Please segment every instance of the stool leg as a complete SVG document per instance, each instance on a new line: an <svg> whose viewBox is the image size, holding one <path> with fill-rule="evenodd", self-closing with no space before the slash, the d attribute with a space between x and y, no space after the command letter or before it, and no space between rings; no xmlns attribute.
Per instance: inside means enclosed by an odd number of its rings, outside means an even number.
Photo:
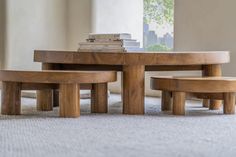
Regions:
<svg viewBox="0 0 236 157"><path fill-rule="evenodd" d="M203 76L220 76L218 77L222 76L222 69L220 63L219 65L215 64L216 65L207 65L203 66ZM219 110L222 104L222 101L221 100L217 100L211 99L209 102L209 109L212 110ZM207 106L207 104L202 104L205 106Z"/></svg>
<svg viewBox="0 0 236 157"><path fill-rule="evenodd" d="M53 107L59 107L59 90L55 89L53 91L53 102L52 100L53 104Z"/></svg>
<svg viewBox="0 0 236 157"><path fill-rule="evenodd" d="M222 70L221 65L208 65L209 75L210 76L217 76L221 77L222 75ZM208 109L213 110L218 110L220 109L222 105L222 101L220 100L210 100L210 108Z"/></svg>
<svg viewBox="0 0 236 157"><path fill-rule="evenodd" d="M40 111L52 111L53 109L53 90L47 89L49 90L43 90L37 91L37 110Z"/></svg>
<svg viewBox="0 0 236 157"><path fill-rule="evenodd" d="M60 84L59 99L59 111L60 117L71 118L75 118L80 116L80 85L78 84Z"/></svg>
<svg viewBox="0 0 236 157"><path fill-rule="evenodd" d="M186 95L185 92L173 92L173 114L176 115L185 115L185 99Z"/></svg>
<svg viewBox="0 0 236 157"><path fill-rule="evenodd" d="M203 107L208 108L210 107L210 100L208 99L203 99Z"/></svg>
<svg viewBox="0 0 236 157"><path fill-rule="evenodd" d="M221 108L222 104L222 100L217 100L211 99L210 102L210 108L208 109L213 110L219 110Z"/></svg>
<svg viewBox="0 0 236 157"><path fill-rule="evenodd" d="M169 91L162 91L162 95L161 106L161 110L164 111L171 111L172 109L172 93Z"/></svg>
<svg viewBox="0 0 236 157"><path fill-rule="evenodd" d="M108 87L107 83L99 83L97 84L92 84L91 95L91 112L94 113L107 113L108 111L108 90L107 85Z"/></svg>
<svg viewBox="0 0 236 157"><path fill-rule="evenodd" d="M225 93L223 94L224 96L224 108L223 110L224 114L235 114L235 93Z"/></svg>
<svg viewBox="0 0 236 157"><path fill-rule="evenodd" d="M2 103L1 110L1 114L6 115L20 115L21 113L21 84L16 82L2 82L2 91L1 95Z"/></svg>

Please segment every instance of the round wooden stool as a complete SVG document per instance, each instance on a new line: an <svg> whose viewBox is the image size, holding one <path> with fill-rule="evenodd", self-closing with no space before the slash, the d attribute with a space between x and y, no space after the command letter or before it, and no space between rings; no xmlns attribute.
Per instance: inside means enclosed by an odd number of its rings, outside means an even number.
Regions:
<svg viewBox="0 0 236 157"><path fill-rule="evenodd" d="M173 114L176 115L184 115L185 113L185 101L186 93L196 93L196 95L201 95L201 97L223 100L224 100L224 114L234 114L235 112L235 102L236 82L236 78L228 77L171 77L165 76L167 77L152 77L151 80L151 88L154 90L160 90L163 92L162 97L162 106L163 110L170 110L171 108L171 99L173 95Z"/></svg>
<svg viewBox="0 0 236 157"><path fill-rule="evenodd" d="M98 72L64 71L16 71L2 70L0 73L0 79L2 82L2 104L1 113L8 115L17 115L21 113L21 90L37 90L44 91L43 94L38 93L36 98L40 98L41 101L37 101L37 107L39 110L44 106L48 106L52 110L53 106L52 102L53 98L53 89L59 89L59 90L60 117L76 117L80 116L80 85L90 83L92 84L92 111L104 113L107 112L107 83L116 81L117 74L114 72L105 71L101 72L97 71Z"/></svg>

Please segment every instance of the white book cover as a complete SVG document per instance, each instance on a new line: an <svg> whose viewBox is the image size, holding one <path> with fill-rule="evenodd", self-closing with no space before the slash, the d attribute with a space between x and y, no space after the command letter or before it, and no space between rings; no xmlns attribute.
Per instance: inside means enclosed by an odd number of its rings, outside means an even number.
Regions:
<svg viewBox="0 0 236 157"><path fill-rule="evenodd" d="M123 47L120 45L114 45L106 44L100 45L96 44L88 45L90 44L86 45L80 45L79 48L82 49L119 49Z"/></svg>
<svg viewBox="0 0 236 157"><path fill-rule="evenodd" d="M124 40L120 41L114 41L100 42L96 41L90 42L83 42L79 43L80 48L82 45L82 47L85 46L109 46L113 47L116 46L114 47L119 46L124 47L129 46L133 46L140 47L140 42L133 41L129 41Z"/></svg>
<svg viewBox="0 0 236 157"><path fill-rule="evenodd" d="M114 52L112 53L116 52L116 53L120 52L121 53L127 51L124 49L80 49L79 47L78 52Z"/></svg>
<svg viewBox="0 0 236 157"><path fill-rule="evenodd" d="M127 42L131 41L135 42L138 40L132 39L114 39L116 40L112 39L86 39L87 42Z"/></svg>
<svg viewBox="0 0 236 157"><path fill-rule="evenodd" d="M124 39L131 39L131 34L127 33L118 33L114 34L91 34L89 35L89 39L111 39L115 40Z"/></svg>

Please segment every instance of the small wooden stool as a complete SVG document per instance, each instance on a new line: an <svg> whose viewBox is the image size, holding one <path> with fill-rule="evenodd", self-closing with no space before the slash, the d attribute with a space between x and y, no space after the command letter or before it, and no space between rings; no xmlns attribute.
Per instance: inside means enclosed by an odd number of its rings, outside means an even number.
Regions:
<svg viewBox="0 0 236 157"><path fill-rule="evenodd" d="M224 100L224 114L234 114L235 112L235 102L236 82L236 78L224 77L170 77L166 76L168 77L152 77L151 80L151 88L154 90L161 90L162 92L162 110L171 110L172 97L173 95L173 114L176 115L184 115L185 113L185 101L186 93L193 93L197 96L198 94L202 98L204 98Z"/></svg>
<svg viewBox="0 0 236 157"><path fill-rule="evenodd" d="M17 115L21 114L21 90L46 90L47 95L37 95L37 97L47 98L44 103L52 108L54 107L52 102L53 98L53 89L59 89L59 111L60 117L80 117L80 85L92 83L93 89L92 95L92 99L94 103L91 106L93 110L96 110L106 112L107 110L107 83L116 81L116 72L92 72L70 71L16 71L2 70L0 73L0 79L2 82L2 100L1 113L5 115ZM99 104L100 102L98 99L106 100ZM41 104L37 104L39 109Z"/></svg>

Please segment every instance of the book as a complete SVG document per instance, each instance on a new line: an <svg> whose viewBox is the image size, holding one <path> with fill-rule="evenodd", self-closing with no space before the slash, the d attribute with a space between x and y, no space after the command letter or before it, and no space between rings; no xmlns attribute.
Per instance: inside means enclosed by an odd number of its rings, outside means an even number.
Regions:
<svg viewBox="0 0 236 157"><path fill-rule="evenodd" d="M133 47L127 47L129 48L125 48L125 52L142 52L146 50L144 48L136 47L131 48Z"/></svg>
<svg viewBox="0 0 236 157"><path fill-rule="evenodd" d="M133 52L142 51L144 50L140 48L140 42L137 42L137 40L131 39L131 34L126 33L122 33L118 34L90 34L87 40L86 41L88 42L83 42L79 43L79 47L78 52L119 52L117 53L124 52Z"/></svg>
<svg viewBox="0 0 236 157"><path fill-rule="evenodd" d="M119 47L133 46L140 47L140 42L133 41L129 41L123 40L125 41L116 41L100 42L95 41L93 42L85 42L79 43L79 46L82 47L86 46L87 48L87 46L91 47L92 46L96 47L101 46L108 47L106 46L115 47L121 46Z"/></svg>
<svg viewBox="0 0 236 157"><path fill-rule="evenodd" d="M93 40L100 39L107 39L114 40L127 39L131 39L131 34L125 33L121 33L119 34L91 34L89 35L89 39L95 39Z"/></svg>
<svg viewBox="0 0 236 157"><path fill-rule="evenodd" d="M112 39L86 39L87 42L127 42L131 41L135 42L138 40L132 39L114 39L116 40Z"/></svg>
<svg viewBox="0 0 236 157"><path fill-rule="evenodd" d="M119 49L83 49L79 48L78 51L79 52L125 52L127 51L123 48Z"/></svg>
<svg viewBox="0 0 236 157"><path fill-rule="evenodd" d="M79 48L82 49L118 49L122 48L122 46L118 44L80 44Z"/></svg>
<svg viewBox="0 0 236 157"><path fill-rule="evenodd" d="M126 47L129 46L136 47L140 47L140 42L126 41L124 42L123 42L122 46Z"/></svg>
<svg viewBox="0 0 236 157"><path fill-rule="evenodd" d="M104 49L100 48L102 49L96 49L92 48L84 49L79 48L78 51L79 52L140 52L145 50L143 48L135 47L121 47L123 48L111 49L113 48L107 49L109 48Z"/></svg>

